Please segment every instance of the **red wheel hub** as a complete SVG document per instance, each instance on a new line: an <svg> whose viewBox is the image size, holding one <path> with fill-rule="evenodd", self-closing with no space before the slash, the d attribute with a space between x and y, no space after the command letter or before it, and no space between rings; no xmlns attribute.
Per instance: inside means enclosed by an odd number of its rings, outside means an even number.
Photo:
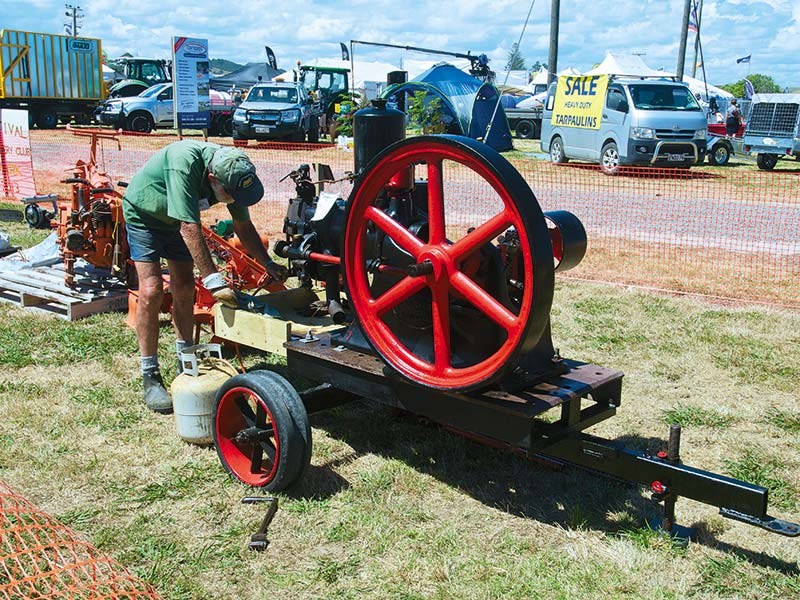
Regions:
<svg viewBox="0 0 800 600"><path fill-rule="evenodd" d="M245 387L236 387L225 393L219 401L215 423L217 443L220 455L232 473L244 483L256 487L266 485L276 476L280 453L280 440L274 417L265 402L253 391Z"/></svg>
<svg viewBox="0 0 800 600"><path fill-rule="evenodd" d="M445 136L414 138L390 147L373 161L351 195L345 235L344 266L349 295L364 333L381 356L402 375L425 386L446 389L469 389L486 385L515 366L521 352L535 344L546 326L552 297L552 254L547 229L536 199L517 171L496 152L470 139ZM524 277L520 302L512 304L469 274L466 263L511 227L518 231ZM388 184L399 172L421 166L427 176L427 239L421 239L384 211L388 192ZM462 188L477 176L489 185L499 210L454 242L447 237L456 229L445 221L446 190ZM368 272L370 246L366 241L376 229L415 261L413 274L402 278L380 294L374 294ZM453 310L462 315L465 306L493 328L498 347L487 344L484 354L465 361L454 346ZM399 328L389 314L414 298L417 303L429 297L432 353L419 352L399 332ZM446 174L462 177L445 186ZM451 169L451 165L460 165L472 172L464 179L464 168ZM447 201L449 209L459 204Z"/></svg>

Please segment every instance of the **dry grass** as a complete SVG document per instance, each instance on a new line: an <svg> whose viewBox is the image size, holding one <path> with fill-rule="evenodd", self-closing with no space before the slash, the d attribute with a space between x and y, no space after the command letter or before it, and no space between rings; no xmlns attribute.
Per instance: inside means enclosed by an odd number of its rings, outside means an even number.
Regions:
<svg viewBox="0 0 800 600"><path fill-rule="evenodd" d="M525 461L480 446L366 402L315 416L313 465L297 490L281 497L281 508L270 530L271 547L265 554L249 554L245 545L263 513L239 502L250 491L226 477L212 450L189 446L177 438L171 418L148 413L140 399L134 336L116 313L71 324L34 315L0 304L0 411L0 467L8 483L158 587L166 598L502 598L788 598L800 593L798 542L718 518L713 509L686 500L678 503L680 522L699 527L700 542L681 550L643 525L658 510L639 490L577 471L550 472ZM635 448L658 448L666 432L665 415L686 418L683 453L687 464L757 478L777 491L774 514L798 520L800 451L796 433L800 355L800 316L757 308L725 308L699 302L601 286L560 283L553 312L554 334L563 355L598 362L627 372L620 415L594 429L595 434L624 439ZM162 362L171 368L171 333L162 328ZM244 357L248 366L265 365L263 356L255 352Z"/></svg>

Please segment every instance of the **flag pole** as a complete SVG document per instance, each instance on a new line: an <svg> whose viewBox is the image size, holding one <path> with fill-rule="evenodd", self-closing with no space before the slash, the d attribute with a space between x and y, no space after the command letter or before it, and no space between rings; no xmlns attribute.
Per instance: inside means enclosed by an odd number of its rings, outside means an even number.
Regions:
<svg viewBox="0 0 800 600"><path fill-rule="evenodd" d="M703 0L699 0L699 5L695 3L695 10L694 12L696 20L695 24L696 26L694 50L694 58L692 68L692 77L696 77L697 62L700 44L700 34L703 4ZM702 63L702 55L700 52L701 61Z"/></svg>

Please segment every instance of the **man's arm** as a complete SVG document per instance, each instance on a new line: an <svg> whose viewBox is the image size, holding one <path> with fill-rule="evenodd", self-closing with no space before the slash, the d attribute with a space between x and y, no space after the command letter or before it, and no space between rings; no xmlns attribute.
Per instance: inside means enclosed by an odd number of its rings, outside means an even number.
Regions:
<svg viewBox="0 0 800 600"><path fill-rule="evenodd" d="M217 270L214 264L202 233L201 225L197 223L182 222L180 230L181 235L192 257L201 277L205 278L207 276L217 272Z"/></svg>
<svg viewBox="0 0 800 600"><path fill-rule="evenodd" d="M234 219L233 224L234 231L249 255L266 268L268 273L275 279L282 282L286 280L288 273L287 269L283 266L276 263L272 260L263 244L257 231L251 221L247 220L245 221Z"/></svg>

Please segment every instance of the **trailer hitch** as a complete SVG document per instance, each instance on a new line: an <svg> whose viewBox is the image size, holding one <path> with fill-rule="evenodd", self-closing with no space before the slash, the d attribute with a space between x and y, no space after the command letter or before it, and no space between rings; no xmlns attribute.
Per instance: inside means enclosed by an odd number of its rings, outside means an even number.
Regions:
<svg viewBox="0 0 800 600"><path fill-rule="evenodd" d="M776 518L768 515L764 518L760 518L731 509L724 508L720 508L719 514L724 517L762 528L768 531L789 537L796 537L800 536L800 525Z"/></svg>

